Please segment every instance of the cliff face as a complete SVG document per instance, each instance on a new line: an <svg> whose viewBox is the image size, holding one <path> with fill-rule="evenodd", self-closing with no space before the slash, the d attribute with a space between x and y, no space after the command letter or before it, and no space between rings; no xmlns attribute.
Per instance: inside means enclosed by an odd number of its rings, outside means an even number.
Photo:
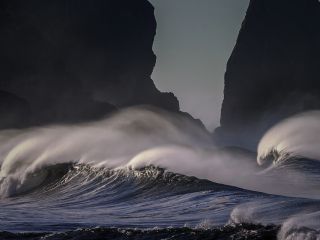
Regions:
<svg viewBox="0 0 320 240"><path fill-rule="evenodd" d="M41 124L51 122L72 122L98 118L117 108L141 104L149 104L173 111L179 111L179 104L173 93L160 93L150 77L155 64L156 58L152 50L152 45L156 30L156 25L153 6L146 0L96 0L92 1L82 0L2 0L0 4L0 100L4 99L4 106L0 104L1 117L10 119L0 123L0 127L13 127L27 125ZM22 120L20 114L24 116Z"/></svg>
<svg viewBox="0 0 320 240"><path fill-rule="evenodd" d="M242 141L250 135L255 135L252 140L254 144L267 128L284 117L301 111L320 108L320 4L318 0L251 0L247 14L242 26L236 45L228 63L225 78L225 88L221 119L221 128L218 132L238 138Z"/></svg>

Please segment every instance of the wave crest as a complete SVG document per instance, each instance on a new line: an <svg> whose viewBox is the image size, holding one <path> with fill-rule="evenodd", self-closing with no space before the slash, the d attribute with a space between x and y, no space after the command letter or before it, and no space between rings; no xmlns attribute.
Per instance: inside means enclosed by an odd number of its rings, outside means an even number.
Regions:
<svg viewBox="0 0 320 240"><path fill-rule="evenodd" d="M320 173L314 170L298 158L294 160L298 152L290 140L295 139L294 143L301 143L295 138L291 138L289 133L297 131L288 120L290 128L286 123L278 125L283 133L273 138L276 130L271 130L262 140L259 146L258 162L262 163L271 161L276 168L295 169L289 174L277 171L263 171L256 163L254 154L243 150L232 148L215 148L210 134L200 126L189 120L178 115L152 109L132 108L120 112L109 118L100 121L83 124L55 126L50 126L25 130L5 131L0 132L0 197L11 196L34 188L46 179L46 168L61 164L69 164L84 165L93 167L118 170L127 169L138 169L152 165L176 173L188 176L194 176L200 179L207 179L213 182L269 193L294 196L306 196L319 197L319 190L314 183L319 180ZM299 170L306 170L306 174ZM287 136L289 140L282 139ZM314 167L320 168L312 163Z"/></svg>
<svg viewBox="0 0 320 240"><path fill-rule="evenodd" d="M279 123L273 127L264 135L259 144L257 160L260 165L270 161L277 162L285 161L289 159L300 158L306 158L320 160L320 152L319 148L320 138L320 111L310 111L289 118Z"/></svg>

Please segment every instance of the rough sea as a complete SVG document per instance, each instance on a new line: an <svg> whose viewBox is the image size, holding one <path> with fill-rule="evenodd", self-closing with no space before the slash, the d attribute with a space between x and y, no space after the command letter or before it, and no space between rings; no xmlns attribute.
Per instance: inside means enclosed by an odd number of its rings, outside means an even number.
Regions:
<svg viewBox="0 0 320 240"><path fill-rule="evenodd" d="M151 109L131 108L120 112L103 120L89 123L73 125L56 125L20 130L7 130L0 132L0 239L185 239L320 239L320 187L319 183L320 171L320 141L319 112L309 112L286 120L269 130L261 140L258 149L250 151L234 147L219 147L214 144L211 135L201 127L191 121L175 115Z"/></svg>

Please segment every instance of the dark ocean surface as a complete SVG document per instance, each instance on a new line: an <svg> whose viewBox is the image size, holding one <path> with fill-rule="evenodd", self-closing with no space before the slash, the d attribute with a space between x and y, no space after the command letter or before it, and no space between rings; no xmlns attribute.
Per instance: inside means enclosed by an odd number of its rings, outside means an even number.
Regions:
<svg viewBox="0 0 320 240"><path fill-rule="evenodd" d="M279 129L272 129L261 141L258 151L258 157L254 153L234 148L222 148L214 147L210 137L199 127L177 117L148 110L130 109L106 120L74 126L51 126L33 129L1 131L0 136L0 154L1 158L0 187L0 239L320 239L320 189L319 185L320 165L317 159L316 148L302 148L299 139L306 136L299 134L299 138L290 137L290 143L272 136L274 130L279 134ZM288 122L276 127L284 131L282 135L288 138L295 123L290 124L290 131L286 129ZM296 154L297 145L303 157Z"/></svg>

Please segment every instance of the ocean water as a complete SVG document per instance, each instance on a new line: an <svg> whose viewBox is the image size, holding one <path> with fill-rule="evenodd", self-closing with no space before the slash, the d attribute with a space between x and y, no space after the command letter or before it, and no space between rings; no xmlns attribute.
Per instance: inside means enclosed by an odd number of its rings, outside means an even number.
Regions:
<svg viewBox="0 0 320 240"><path fill-rule="evenodd" d="M214 146L210 134L192 122L180 116L153 109L132 108L120 112L101 121L74 125L57 125L21 130L8 130L0 132L0 239L320 239L320 188L319 184L320 170L320 151L318 145L320 141L319 112L311 112L296 116L284 121L273 128L262 138L256 153L230 147L221 148Z"/></svg>

